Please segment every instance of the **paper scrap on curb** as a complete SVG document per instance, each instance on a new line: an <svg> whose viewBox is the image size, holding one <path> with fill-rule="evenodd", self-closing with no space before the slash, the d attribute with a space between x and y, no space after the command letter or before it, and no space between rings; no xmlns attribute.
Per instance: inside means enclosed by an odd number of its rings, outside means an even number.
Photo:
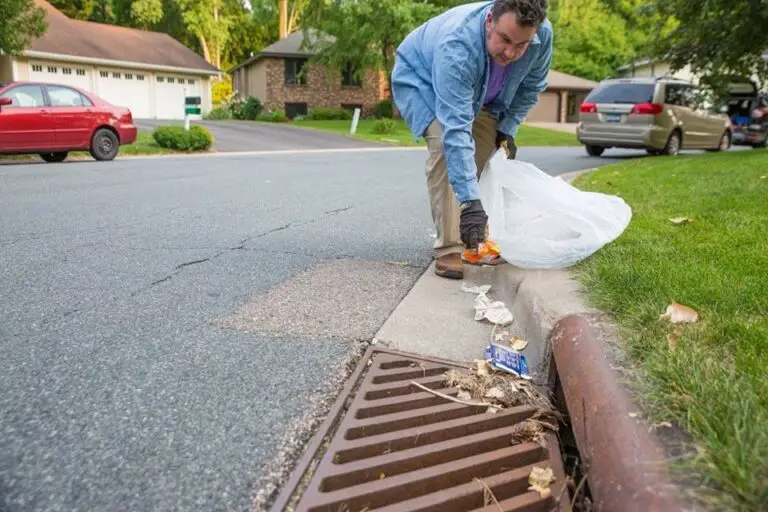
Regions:
<svg viewBox="0 0 768 512"><path fill-rule="evenodd" d="M503 326L513 323L514 317L502 301L493 301L486 296L490 289L491 285L474 286L463 283L461 287L462 291L477 294L474 304L475 314L475 321L481 321L486 318L489 322Z"/></svg>
<svg viewBox="0 0 768 512"><path fill-rule="evenodd" d="M489 364L494 368L511 373L528 381L532 378L529 373L527 361L526 357L513 349L496 343L492 343L486 347L484 355Z"/></svg>

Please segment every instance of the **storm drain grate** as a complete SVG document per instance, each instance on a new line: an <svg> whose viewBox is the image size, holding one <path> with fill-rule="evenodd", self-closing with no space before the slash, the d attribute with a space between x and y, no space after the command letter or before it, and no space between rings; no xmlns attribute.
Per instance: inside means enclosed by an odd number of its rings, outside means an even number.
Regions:
<svg viewBox="0 0 768 512"><path fill-rule="evenodd" d="M548 435L546 448L534 443L512 444L511 437L516 425L533 415L537 409L528 406L506 409L494 414L486 412L488 408L455 403L412 386L411 380L450 396L456 396L459 390L444 386L443 374L450 369L462 369L454 364L380 349L369 349L352 378L361 382L346 410L342 411L346 397L342 396L331 411L322 431L317 435L273 509L301 512L422 511L531 511L568 510L567 499L558 507L563 481L563 468L556 436ZM528 491L528 477L535 466L552 468L556 477L550 497L542 498L538 492ZM299 492L301 496L296 505L285 507L290 498L293 503ZM353 392L352 379L344 392ZM322 456L318 463L312 461L314 455ZM327 445L320 455L321 444Z"/></svg>

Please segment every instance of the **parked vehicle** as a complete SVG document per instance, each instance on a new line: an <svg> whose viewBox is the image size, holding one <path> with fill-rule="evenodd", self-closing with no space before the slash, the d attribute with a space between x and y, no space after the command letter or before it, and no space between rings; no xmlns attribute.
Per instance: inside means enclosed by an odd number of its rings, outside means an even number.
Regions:
<svg viewBox="0 0 768 512"><path fill-rule="evenodd" d="M730 83L728 89L728 95L723 109L732 121L733 143L740 145L750 145L755 148L763 148L768 147L768 93L759 91L757 86L752 80L738 80Z"/></svg>
<svg viewBox="0 0 768 512"><path fill-rule="evenodd" d="M14 82L4 85L0 84L0 154L38 154L47 162L62 162L71 151L88 151L94 159L102 161L113 160L118 154L120 146L131 144L137 139L137 128L133 123L132 115L129 109L112 105L96 95L81 89L67 85L35 82Z"/></svg>
<svg viewBox="0 0 768 512"><path fill-rule="evenodd" d="M704 92L689 82L666 77L612 79L603 81L585 99L580 108L580 121L577 131L577 138L586 148L587 153L592 156L600 156L608 148L635 148L644 149L651 154L677 155L681 149L704 149L716 151L728 149L731 144L732 136L729 117L703 105Z"/></svg>

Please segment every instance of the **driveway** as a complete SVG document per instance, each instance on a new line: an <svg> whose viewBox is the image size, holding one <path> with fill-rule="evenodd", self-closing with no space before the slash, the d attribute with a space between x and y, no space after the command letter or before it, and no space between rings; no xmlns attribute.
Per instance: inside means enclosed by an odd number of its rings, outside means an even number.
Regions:
<svg viewBox="0 0 768 512"><path fill-rule="evenodd" d="M357 148L382 146L373 142L364 141L311 129L287 126L276 123L245 121L236 121L192 121L192 124L198 124L204 126L211 132L215 139L214 149L221 152L272 150L319 149ZM136 119L135 123L140 129L152 130L156 127L171 124L183 124L183 121L153 120Z"/></svg>
<svg viewBox="0 0 768 512"><path fill-rule="evenodd" d="M356 342L370 339L429 263L433 233L424 182L425 149L383 149L370 151L118 159L108 162L0 165L0 269L0 510L247 510L270 477L289 465L294 449L313 432L320 405L335 393L358 352ZM587 157L581 148L521 148L520 156L554 175L616 161Z"/></svg>

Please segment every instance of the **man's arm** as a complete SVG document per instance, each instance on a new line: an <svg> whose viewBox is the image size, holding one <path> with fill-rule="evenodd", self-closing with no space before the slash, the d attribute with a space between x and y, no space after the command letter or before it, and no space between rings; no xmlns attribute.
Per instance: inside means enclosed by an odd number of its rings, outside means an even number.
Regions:
<svg viewBox="0 0 768 512"><path fill-rule="evenodd" d="M545 90L548 84L547 78L551 64L553 52L552 47L552 35L541 43L541 51L526 77L522 81L511 103L498 127L499 131L511 137L515 136L523 120L533 106L538 102L540 94Z"/></svg>
<svg viewBox="0 0 768 512"><path fill-rule="evenodd" d="M475 145L472 137L474 82L477 78L476 64L465 45L456 41L450 41L439 45L434 54L432 74L436 97L436 116L441 128L441 137L449 181L459 203L479 199L479 189L476 174L476 165L474 155Z"/></svg>

